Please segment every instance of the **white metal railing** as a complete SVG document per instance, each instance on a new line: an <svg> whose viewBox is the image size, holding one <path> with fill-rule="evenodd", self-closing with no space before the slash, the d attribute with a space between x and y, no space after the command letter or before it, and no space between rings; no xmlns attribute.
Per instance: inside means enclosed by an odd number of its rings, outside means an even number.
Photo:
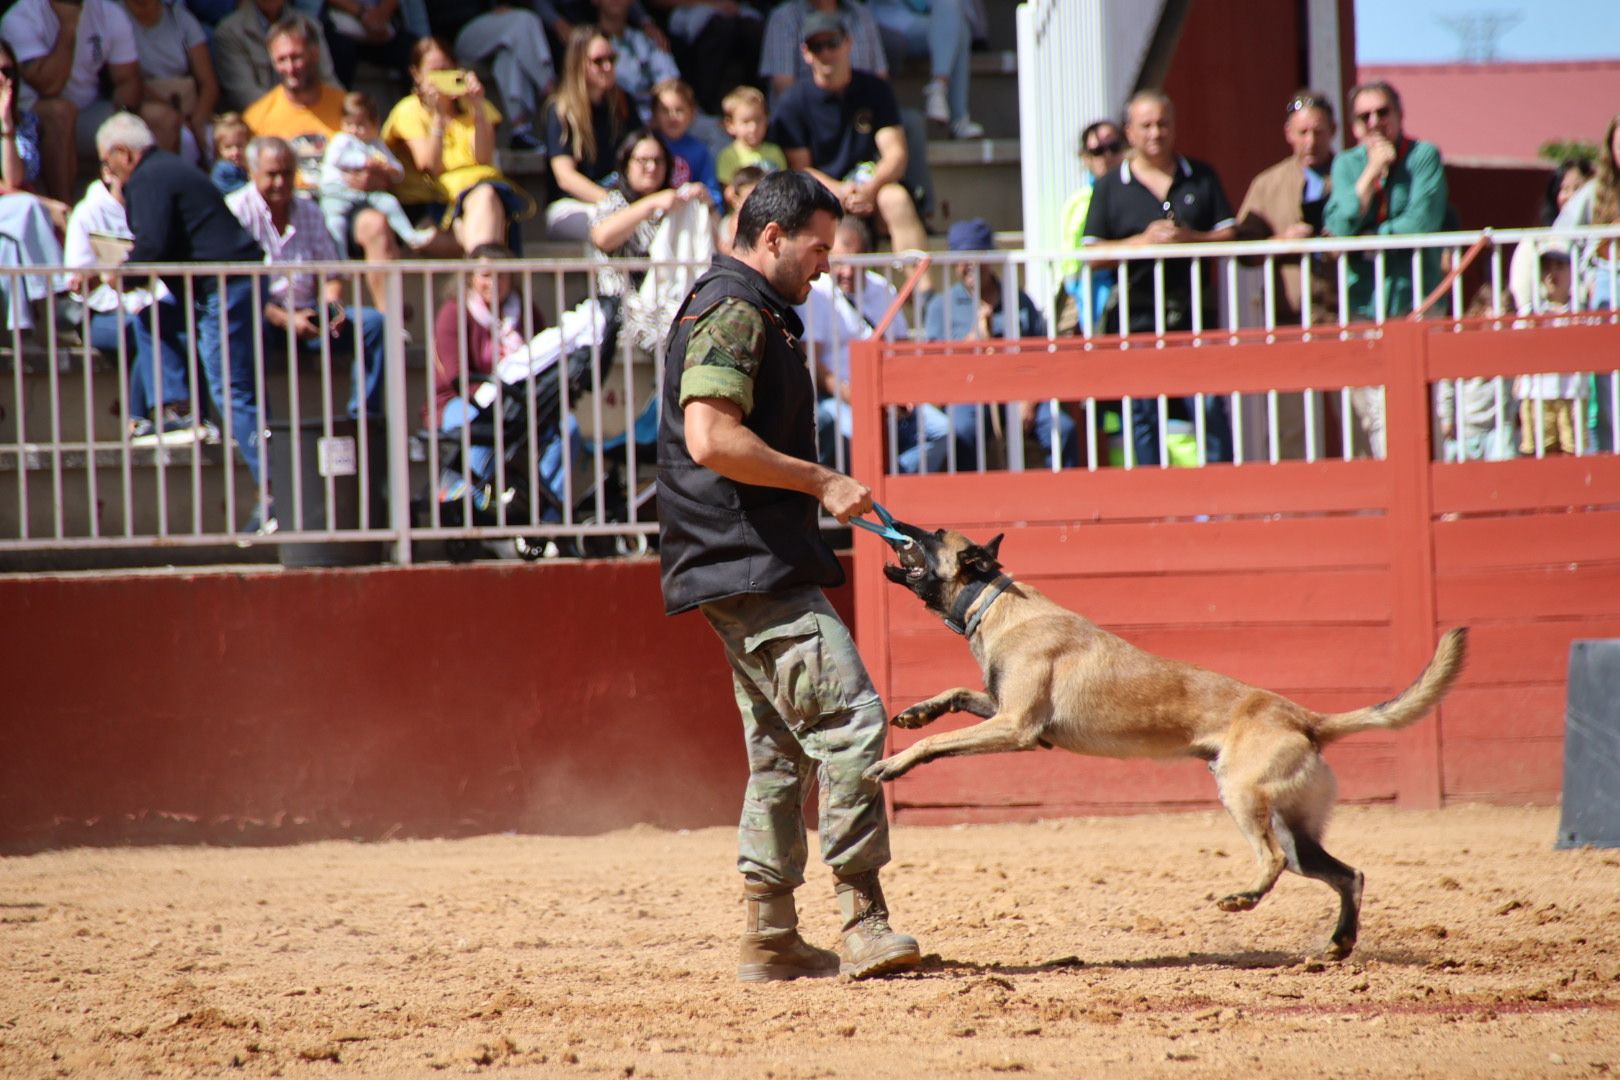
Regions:
<svg viewBox="0 0 1620 1080"><path fill-rule="evenodd" d="M183 393L168 394L159 373L154 389L198 418L213 410L215 427L138 440L129 433L132 359L124 336L106 353L92 349L85 315L75 342L60 324L54 296L35 306L36 329L0 338L0 552L279 545L284 555L314 545L391 544L395 561L410 562L418 545L512 543L523 555L644 551L656 531L651 483L662 356L622 333L609 345L596 259L485 264L511 276L524 350L486 379L469 365L466 320L457 320L447 356L431 339L438 307L465 308L471 263L305 264L298 269L340 282L345 306L366 307L361 272L379 270L387 279L380 389L348 410L354 358L367 344L357 319L289 355L285 330L262 331L263 301L250 305L250 357L211 382L195 348L184 350ZM1077 259L1084 295L1108 262L1145 266L1149 288L1118 288L1115 339L1086 307L1075 318L1077 337L1114 349L1162 347L1175 325L1164 299L1177 260L1192 260L1197 293L1185 330L1195 343L1368 332L1350 309L1344 271L1359 257L1381 283L1391 266L1436 250L1452 260L1484 238L1484 308L1511 328L1514 246L1558 243L1573 250L1578 270L1573 316L1592 307L1615 319L1616 263L1595 255L1620 233L1614 227L1564 232L1525 230L1340 240L1274 241L1097 251L935 254L930 293L915 294L906 307L906 337L928 337L931 307L958 286L975 316L996 275L1003 337L1018 336L1021 294L1032 277ZM1227 396L1233 460L1249 463L1323 457L1334 433L1343 456L1354 455L1356 397L1378 388L1325 388ZM942 447L934 446L926 423L892 409L888 418L888 471L958 471L1024 467L1023 413L966 405ZM1035 402L1033 453L1050 468L1105 466L1107 402ZM1123 432L1120 462L1127 467L1208 461L1210 435L1201 398L1185 433L1162 399L1123 403L1129 420L1145 408L1157 437L1159 460L1140 462ZM1465 380L1435 388L1440 422L1483 424L1501 443L1516 421L1516 401L1507 379L1476 386ZM1596 383L1600 429L1581 431L1579 453L1612 449L1620 440L1620 377L1611 370L1579 373ZM228 275L259 280L285 268L256 266L162 267L181 299L193 299ZM1286 265L1308 282L1327 269L1336 310L1288 309L1275 273ZM235 414L211 407L216 385L221 394L249 385L273 433L269 441L242 438ZM877 298L909 276L921 255L863 255L843 261L877 276ZM444 426L431 405L441 366L455 399L475 405L477 422ZM846 324L821 326L812 307L805 335L813 363L849 345ZM614 267L661 281L691 281L701 266L615 260ZM1060 295L1031 296L1040 337L1055 338ZM1371 323L1395 316L1424 299L1416 286L1411 297L1374 297ZM243 531L254 507L272 500L276 532ZM1461 318L1469 309L1459 278L1438 313ZM823 451L835 467L846 468L848 447L837 435ZM193 307L179 313L188 342L201 330ZM882 312L847 324L862 335ZM15 290L23 270L9 270L0 281ZM1518 277L1539 280L1533 257ZM1285 438L1286 416L1303 430Z"/></svg>

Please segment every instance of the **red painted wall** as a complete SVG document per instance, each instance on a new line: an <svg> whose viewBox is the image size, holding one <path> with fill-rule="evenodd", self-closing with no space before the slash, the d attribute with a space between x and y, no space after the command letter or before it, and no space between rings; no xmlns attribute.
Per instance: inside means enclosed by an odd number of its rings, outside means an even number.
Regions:
<svg viewBox="0 0 1620 1080"><path fill-rule="evenodd" d="M700 615L663 616L655 561L566 564L8 578L0 580L0 674L6 688L0 746L0 849L128 840L289 841L316 837L456 834L487 831L595 832L645 821L673 827L734 822L746 772L724 654ZM833 596L848 615L848 587Z"/></svg>

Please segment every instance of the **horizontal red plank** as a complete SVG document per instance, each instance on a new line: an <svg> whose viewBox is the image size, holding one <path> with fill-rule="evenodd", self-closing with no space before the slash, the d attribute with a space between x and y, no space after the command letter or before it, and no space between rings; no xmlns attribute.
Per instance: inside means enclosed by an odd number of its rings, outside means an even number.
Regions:
<svg viewBox="0 0 1620 1080"><path fill-rule="evenodd" d="M995 531L1006 534L999 553L1009 572L1019 577L1215 571L1265 571L1295 568L1377 568L1389 566L1389 520L1381 515L1350 517L1321 517L1193 522L1099 522L1024 525L968 534L974 539L986 542ZM890 506L894 512L922 528L958 527L957 523L912 517Z"/></svg>
<svg viewBox="0 0 1620 1080"><path fill-rule="evenodd" d="M1432 466L1433 487L1432 508L1435 515L1496 513L1620 505L1620 457L1605 455L1577 457L1521 458L1508 461L1437 464Z"/></svg>
<svg viewBox="0 0 1620 1080"><path fill-rule="evenodd" d="M1186 660L1281 693L1291 693L1301 688L1350 690L1365 688L1373 694L1405 687L1418 672L1394 669L1392 635L1386 626L1262 626L1237 629L1226 627L1167 627L1132 629L1121 635L1135 645L1162 656ZM896 632L891 641L890 683L897 686L925 686L940 689L977 681L979 673L961 640L942 628L938 631Z"/></svg>
<svg viewBox="0 0 1620 1080"><path fill-rule="evenodd" d="M1480 620L1521 618L1531 613L1542 618L1557 617L1620 618L1620 560L1603 563L1578 563L1555 566L1482 570L1437 574L1435 585L1437 619L1443 623L1465 624Z"/></svg>
<svg viewBox="0 0 1620 1080"><path fill-rule="evenodd" d="M1171 517L1324 514L1382 514L1392 501L1392 470L1386 461L1359 460L1350 462L1282 462L1277 464L1213 465L1198 469L1160 468L1006 472L882 476L874 481L875 495L902 520L948 523L972 536L989 535L1011 524L1072 524Z"/></svg>
<svg viewBox="0 0 1620 1080"><path fill-rule="evenodd" d="M1019 583L1100 624L1118 626L1234 624L1388 622L1391 616L1391 579L1385 570L1346 570L1115 576L1075 576L1056 579L1018 575ZM892 610L891 626L895 630L925 630L942 621L908 594L903 594Z"/></svg>
<svg viewBox="0 0 1620 1080"><path fill-rule="evenodd" d="M1558 683L1567 682L1569 647L1574 640L1620 637L1620 618L1596 619L1541 620L1528 617L1520 620L1474 626L1470 631L1468 659L1457 688Z"/></svg>
<svg viewBox="0 0 1620 1080"><path fill-rule="evenodd" d="M1614 370L1620 353L1620 325L1607 324L1591 326L1577 325L1432 332L1427 337L1427 369L1430 380L1477 377L1512 376L1529 372L1555 370L1564 372ZM1549 358L1557 359L1549 367Z"/></svg>
<svg viewBox="0 0 1620 1080"><path fill-rule="evenodd" d="M1458 687L1446 698L1442 710L1442 740L1496 740L1563 738L1566 708L1566 685L1558 683L1503 687Z"/></svg>
<svg viewBox="0 0 1620 1080"><path fill-rule="evenodd" d="M1015 401L1052 398L1072 400L1212 393L1262 393L1268 390L1334 389L1383 383L1386 363L1382 340L1361 338L1345 341L1329 338L1311 342L1244 345L1217 344L1212 338L1198 347L1184 341L1168 342L1161 349L1150 339L1090 346L1073 339L1051 345L1041 341L918 345L898 342L887 350L880 367L880 404L928 401L936 403Z"/></svg>
<svg viewBox="0 0 1620 1080"><path fill-rule="evenodd" d="M1516 796L1535 802L1557 801L1562 786L1563 742L1561 738L1535 739L1459 739L1446 741L1442 746L1442 780L1445 797L1454 800Z"/></svg>
<svg viewBox="0 0 1620 1080"><path fill-rule="evenodd" d="M1438 521L1433 528L1436 565L1442 573L1484 568L1521 567L1609 560L1620 557L1620 511L1550 511L1542 513L1463 518Z"/></svg>

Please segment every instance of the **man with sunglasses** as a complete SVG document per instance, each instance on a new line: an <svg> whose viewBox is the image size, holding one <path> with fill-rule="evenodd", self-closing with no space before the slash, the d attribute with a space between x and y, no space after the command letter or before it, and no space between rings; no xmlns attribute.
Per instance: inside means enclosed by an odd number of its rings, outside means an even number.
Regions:
<svg viewBox="0 0 1620 1080"><path fill-rule="evenodd" d="M1352 128L1359 144L1335 158L1331 172L1331 191L1323 215L1323 232L1336 236L1421 234L1441 230L1449 192L1440 152L1432 143L1414 140L1404 133L1400 96L1388 82L1376 81L1354 86L1349 95ZM1350 256L1346 270L1351 319L1374 320L1407 314L1417 305L1413 298L1429 292L1441 280L1440 249L1425 249L1417 260L1420 272L1415 278L1412 249L1383 251L1383 291L1377 294L1377 258L1373 252ZM1374 456L1383 457L1383 412L1380 390L1360 387L1351 397Z"/></svg>
<svg viewBox="0 0 1620 1080"><path fill-rule="evenodd" d="M811 70L811 80L796 83L780 98L771 127L771 140L783 149L790 169L809 172L837 197L845 212L864 218L878 217L887 229L894 251L925 248L927 239L916 204L903 182L908 162L908 147L894 91L883 78L852 68L850 38L837 14L817 10L805 18L801 35L802 53Z"/></svg>
<svg viewBox="0 0 1620 1080"><path fill-rule="evenodd" d="M1118 124L1107 118L1090 123L1080 134L1080 155L1086 169L1080 185L1067 201L1061 212L1061 236L1068 250L1077 250L1085 244L1085 224L1096 183L1100 178L1119 167L1126 151L1125 137ZM1091 276L1091 290L1082 306L1084 278L1078 258L1062 262L1063 292L1059 299L1057 330L1058 335L1075 334L1098 324L1115 281L1115 272L1111 269L1095 270ZM1089 316L1082 316L1081 307L1089 308Z"/></svg>

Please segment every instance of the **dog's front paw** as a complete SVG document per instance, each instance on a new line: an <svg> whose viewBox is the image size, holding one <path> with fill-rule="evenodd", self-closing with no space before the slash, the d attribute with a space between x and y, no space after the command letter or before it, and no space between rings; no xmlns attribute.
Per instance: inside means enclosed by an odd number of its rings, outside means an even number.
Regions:
<svg viewBox="0 0 1620 1080"><path fill-rule="evenodd" d="M1227 912L1244 912L1252 910L1257 906L1261 898L1253 893L1237 893L1223 897L1217 901L1217 907L1221 910Z"/></svg>
<svg viewBox="0 0 1620 1080"><path fill-rule="evenodd" d="M877 762L863 771L863 778L870 781L884 782L898 778L907 770L903 767L897 764L895 757Z"/></svg>
<svg viewBox="0 0 1620 1080"><path fill-rule="evenodd" d="M893 717L891 722L893 726L905 729L914 729L922 727L929 723L932 719L926 712L914 706L903 711Z"/></svg>

